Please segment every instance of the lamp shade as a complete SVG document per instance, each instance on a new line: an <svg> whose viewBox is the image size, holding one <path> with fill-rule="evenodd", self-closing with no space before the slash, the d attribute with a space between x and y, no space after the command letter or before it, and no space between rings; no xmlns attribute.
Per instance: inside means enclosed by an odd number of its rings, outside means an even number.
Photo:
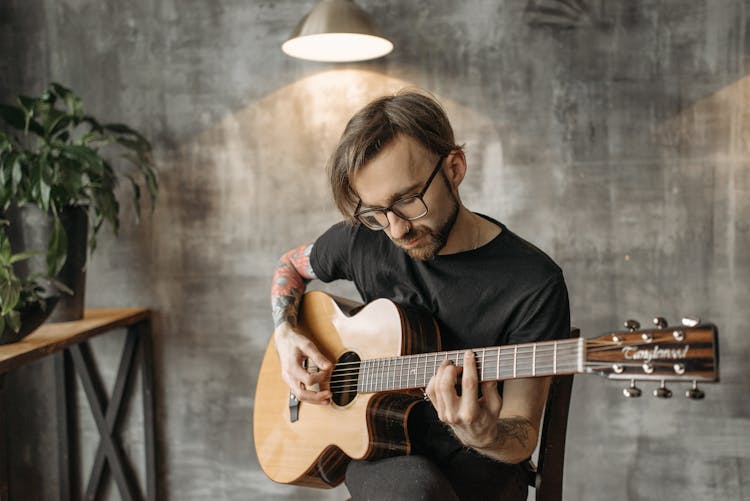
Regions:
<svg viewBox="0 0 750 501"><path fill-rule="evenodd" d="M381 35L370 19L366 12L351 0L321 0L299 23L290 37L282 46L282 50L290 56L308 60L330 62L350 62L368 60L384 56L393 50L393 44Z"/></svg>

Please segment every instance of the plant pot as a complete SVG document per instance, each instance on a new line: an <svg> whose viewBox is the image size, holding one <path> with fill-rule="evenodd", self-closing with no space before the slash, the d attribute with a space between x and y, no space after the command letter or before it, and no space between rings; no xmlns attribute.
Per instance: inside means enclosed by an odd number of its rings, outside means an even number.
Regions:
<svg viewBox="0 0 750 501"><path fill-rule="evenodd" d="M59 299L58 295L46 298L44 306L37 303L32 304L25 307L20 310L21 326L17 333L7 326L0 333L0 345L17 342L34 331L45 322L49 316L54 310L55 306Z"/></svg>
<svg viewBox="0 0 750 501"><path fill-rule="evenodd" d="M66 233L68 242L66 263L55 278L71 289L74 294L70 295L53 287L49 294L61 297L47 321L58 322L77 320L83 318L85 294L85 271L87 250L88 220L86 209L80 206L69 206L60 211L59 218ZM23 279L35 273L46 274L47 267L46 258L46 251L54 225L53 218L35 206L25 205L20 207L11 206L5 215L10 222L7 232L13 252L32 251L42 251L41 255L14 264L14 268L18 276Z"/></svg>

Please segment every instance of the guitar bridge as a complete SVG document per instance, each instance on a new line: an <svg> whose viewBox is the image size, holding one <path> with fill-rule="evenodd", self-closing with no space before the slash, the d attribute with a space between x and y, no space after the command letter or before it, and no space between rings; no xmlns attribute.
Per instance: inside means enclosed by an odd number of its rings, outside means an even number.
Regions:
<svg viewBox="0 0 750 501"><path fill-rule="evenodd" d="M299 406L300 402L296 396L290 391L289 399L290 421L293 423L297 421L299 417L298 418Z"/></svg>

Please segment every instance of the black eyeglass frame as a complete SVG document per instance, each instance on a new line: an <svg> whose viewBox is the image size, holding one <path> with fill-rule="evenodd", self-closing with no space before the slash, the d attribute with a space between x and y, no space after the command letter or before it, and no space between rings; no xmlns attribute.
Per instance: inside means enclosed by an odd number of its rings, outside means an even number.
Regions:
<svg viewBox="0 0 750 501"><path fill-rule="evenodd" d="M360 210L362 203L360 198L354 212L353 216L359 220L363 224L369 228L375 230L384 230L391 224L387 217L387 212L392 212L400 218L408 221L412 221L426 216L429 212L429 208L423 198L436 175L441 169L443 161L447 158L448 153L440 156L432 172L421 191L419 193L401 198L395 201L388 206L380 208L376 207ZM400 213L395 206L414 199L419 199L425 209L423 213L417 216L411 217L406 217ZM369 214L375 212L382 212L386 218L387 224L376 227L366 221L360 216Z"/></svg>

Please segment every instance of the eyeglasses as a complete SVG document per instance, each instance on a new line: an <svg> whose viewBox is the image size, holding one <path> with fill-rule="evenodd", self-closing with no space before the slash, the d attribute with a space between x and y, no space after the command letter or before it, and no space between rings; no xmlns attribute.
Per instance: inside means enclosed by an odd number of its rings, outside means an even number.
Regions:
<svg viewBox="0 0 750 501"><path fill-rule="evenodd" d="M360 199L355 210L354 215L362 224L373 230L382 230L388 227L390 223L387 216L387 212L392 212L400 218L409 221L418 219L428 214L428 209L423 198L431 183L441 168L443 161L447 155L442 155L438 160L432 173L419 193L402 198L395 201L387 207L381 208L368 208L360 210L362 203Z"/></svg>

